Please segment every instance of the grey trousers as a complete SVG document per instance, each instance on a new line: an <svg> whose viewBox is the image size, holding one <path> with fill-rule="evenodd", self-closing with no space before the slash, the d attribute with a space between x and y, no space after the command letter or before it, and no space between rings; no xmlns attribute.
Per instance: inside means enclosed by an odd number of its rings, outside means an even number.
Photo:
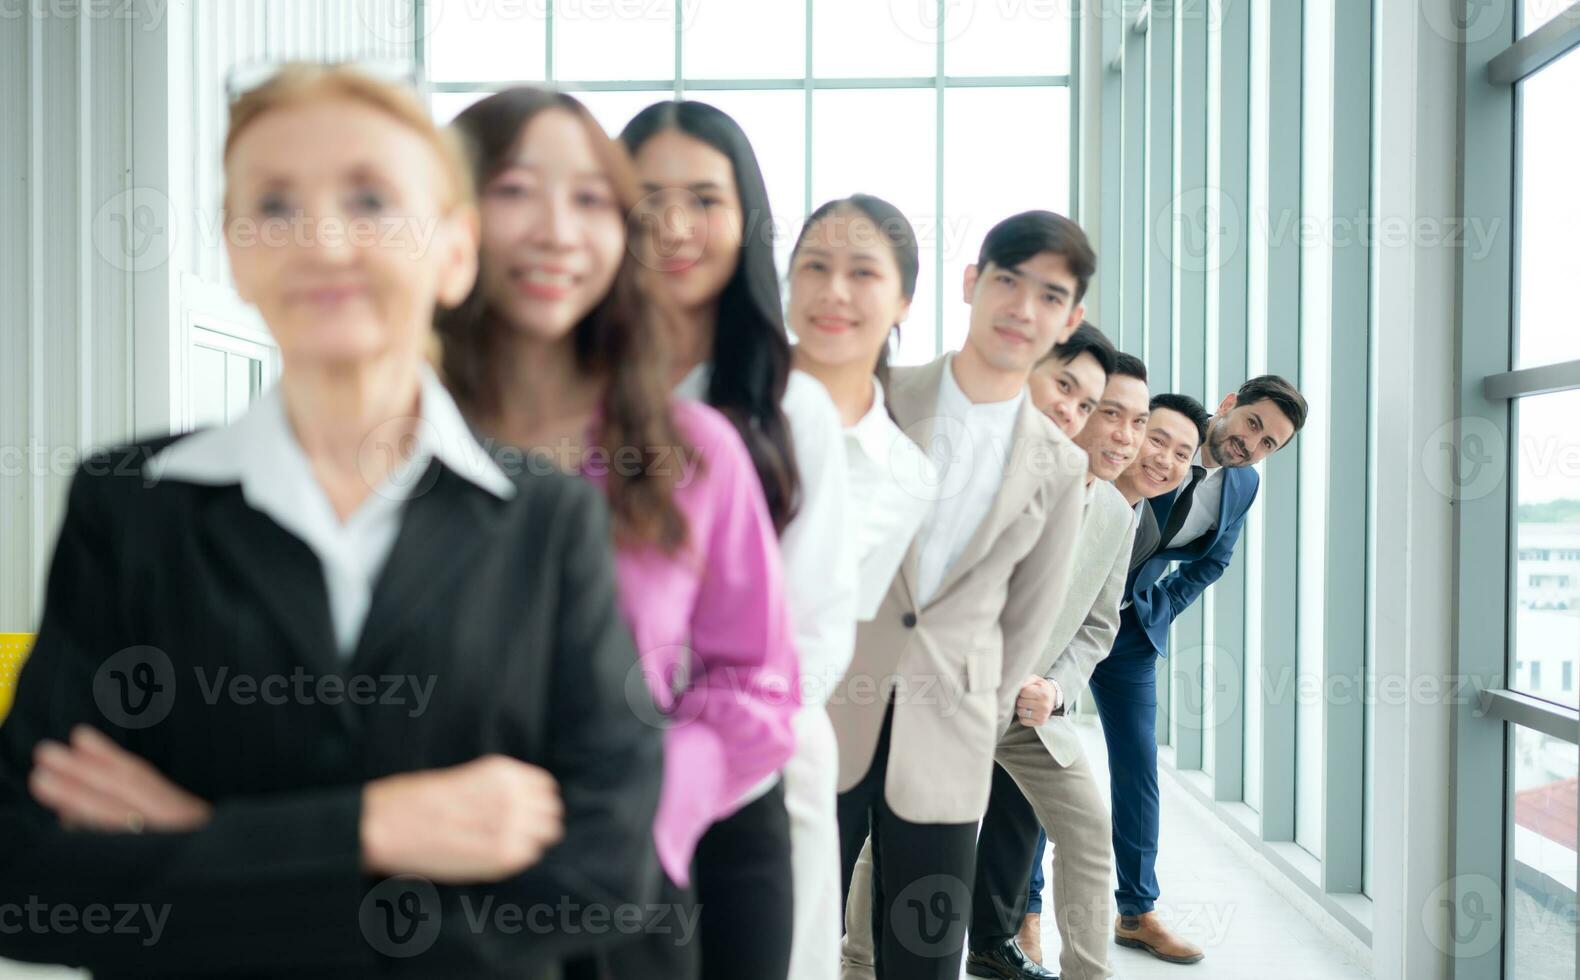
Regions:
<svg viewBox="0 0 1580 980"><path fill-rule="evenodd" d="M994 760L1008 772L1032 806L1054 849L1052 876L1053 913L1062 943L1058 973L1066 980L1102 980L1112 975L1107 960L1113 925L1112 902L1111 822L1105 792L1097 786L1090 762L1082 752L1067 766L1059 766L1034 730L1015 723L1000 740ZM870 843L858 859L847 902L845 936L842 945L842 980L874 980L870 914L860 913L871 906ZM1014 897L996 896L1007 905Z"/></svg>

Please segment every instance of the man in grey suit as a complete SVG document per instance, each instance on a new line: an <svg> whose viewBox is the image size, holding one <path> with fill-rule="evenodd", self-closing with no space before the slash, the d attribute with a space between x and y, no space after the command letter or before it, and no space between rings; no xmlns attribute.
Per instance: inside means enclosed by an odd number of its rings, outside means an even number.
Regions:
<svg viewBox="0 0 1580 980"><path fill-rule="evenodd" d="M977 824L987 804L994 746L1012 716L1022 685L1041 657L1061 597L1067 592L1084 499L1085 454L1025 398L1026 377L1043 354L1073 333L1082 319L1082 299L1096 260L1079 225L1046 211L1015 214L988 232L976 263L966 270L962 291L972 310L964 349L921 367L893 370L888 401L897 422L933 458L939 481L931 493L938 501L913 543L875 618L860 625L853 664L827 706L840 746L839 817L846 894L858 854L871 833L874 896L868 908L876 938L876 976L893 980L958 979L968 913Z"/></svg>

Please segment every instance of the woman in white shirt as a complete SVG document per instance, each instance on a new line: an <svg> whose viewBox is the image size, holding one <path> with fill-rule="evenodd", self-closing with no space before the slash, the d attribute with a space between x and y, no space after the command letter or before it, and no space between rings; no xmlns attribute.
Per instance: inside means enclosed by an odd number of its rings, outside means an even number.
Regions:
<svg viewBox="0 0 1580 980"><path fill-rule="evenodd" d="M629 123L620 136L633 157L645 195L639 218L647 230L645 259L659 271L659 284L678 311L673 344L681 393L704 400L734 422L752 454L781 537L786 596L800 660L802 709L796 720L796 750L783 772L791 873L771 874L765 835L779 833L769 814L754 813L750 801L736 818L716 823L698 847L697 896L717 910L720 933L703 923L703 977L829 980L837 976L841 886L836 808L837 748L824 703L850 663L854 648L856 613L855 555L849 544L847 508L851 499L838 412L827 392L813 377L792 368L772 250L773 224L762 173L745 133L726 113L700 102L667 101L646 108Z"/></svg>
<svg viewBox="0 0 1580 980"><path fill-rule="evenodd" d="M852 536L858 551L860 621L873 618L929 508L935 491L936 471L928 457L895 423L885 403L889 338L909 312L918 277L918 245L912 225L894 205L872 195L858 194L823 204L806 220L790 259L788 321L799 342L794 349L795 365L820 380L833 398L843 423L853 509Z"/></svg>

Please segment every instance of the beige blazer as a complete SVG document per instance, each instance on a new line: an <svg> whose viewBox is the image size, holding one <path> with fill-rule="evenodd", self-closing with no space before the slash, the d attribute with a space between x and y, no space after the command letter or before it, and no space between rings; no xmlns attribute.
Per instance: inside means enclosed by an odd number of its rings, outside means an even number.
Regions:
<svg viewBox="0 0 1580 980"><path fill-rule="evenodd" d="M839 791L851 790L869 770L892 691L895 704L884 795L888 805L900 818L917 823L963 823L979 820L987 805L994 748L1010 719L1018 689L1040 663L1055 616L1067 591L1085 495L1086 455L1026 399L1017 417L1003 481L988 513L925 607L915 601L920 549L914 540L874 619L859 625L854 662L828 704L840 749ZM945 358L924 366L893 369L889 397L897 423L919 446L929 446Z"/></svg>
<svg viewBox="0 0 1580 980"><path fill-rule="evenodd" d="M1036 730L1040 738L1059 765L1068 767L1081 752L1079 736L1064 711L1086 687L1096 664L1108 655L1116 638L1135 531L1134 511L1113 484L1099 480L1092 485L1077 545L1070 588L1053 626L1039 673L1058 684L1064 697L1064 708Z"/></svg>

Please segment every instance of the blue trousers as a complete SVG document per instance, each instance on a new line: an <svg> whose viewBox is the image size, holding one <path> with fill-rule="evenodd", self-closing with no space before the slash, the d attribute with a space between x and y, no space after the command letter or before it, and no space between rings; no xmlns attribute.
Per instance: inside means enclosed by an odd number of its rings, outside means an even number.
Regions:
<svg viewBox="0 0 1580 980"><path fill-rule="evenodd" d="M1157 689L1157 653L1128 607L1121 613L1121 623L1112 652L1097 664L1090 682L1107 746L1111 788L1112 841L1118 885L1115 895L1119 915L1139 915L1151 911L1160 892L1155 871L1159 834L1159 792L1156 731Z"/></svg>
<svg viewBox="0 0 1580 980"><path fill-rule="evenodd" d="M1043 899L1044 877L1042 868L1047 842L1046 831L1040 829L1033 857L1027 906L1026 910L1027 914L1041 914L1043 905Z"/></svg>

